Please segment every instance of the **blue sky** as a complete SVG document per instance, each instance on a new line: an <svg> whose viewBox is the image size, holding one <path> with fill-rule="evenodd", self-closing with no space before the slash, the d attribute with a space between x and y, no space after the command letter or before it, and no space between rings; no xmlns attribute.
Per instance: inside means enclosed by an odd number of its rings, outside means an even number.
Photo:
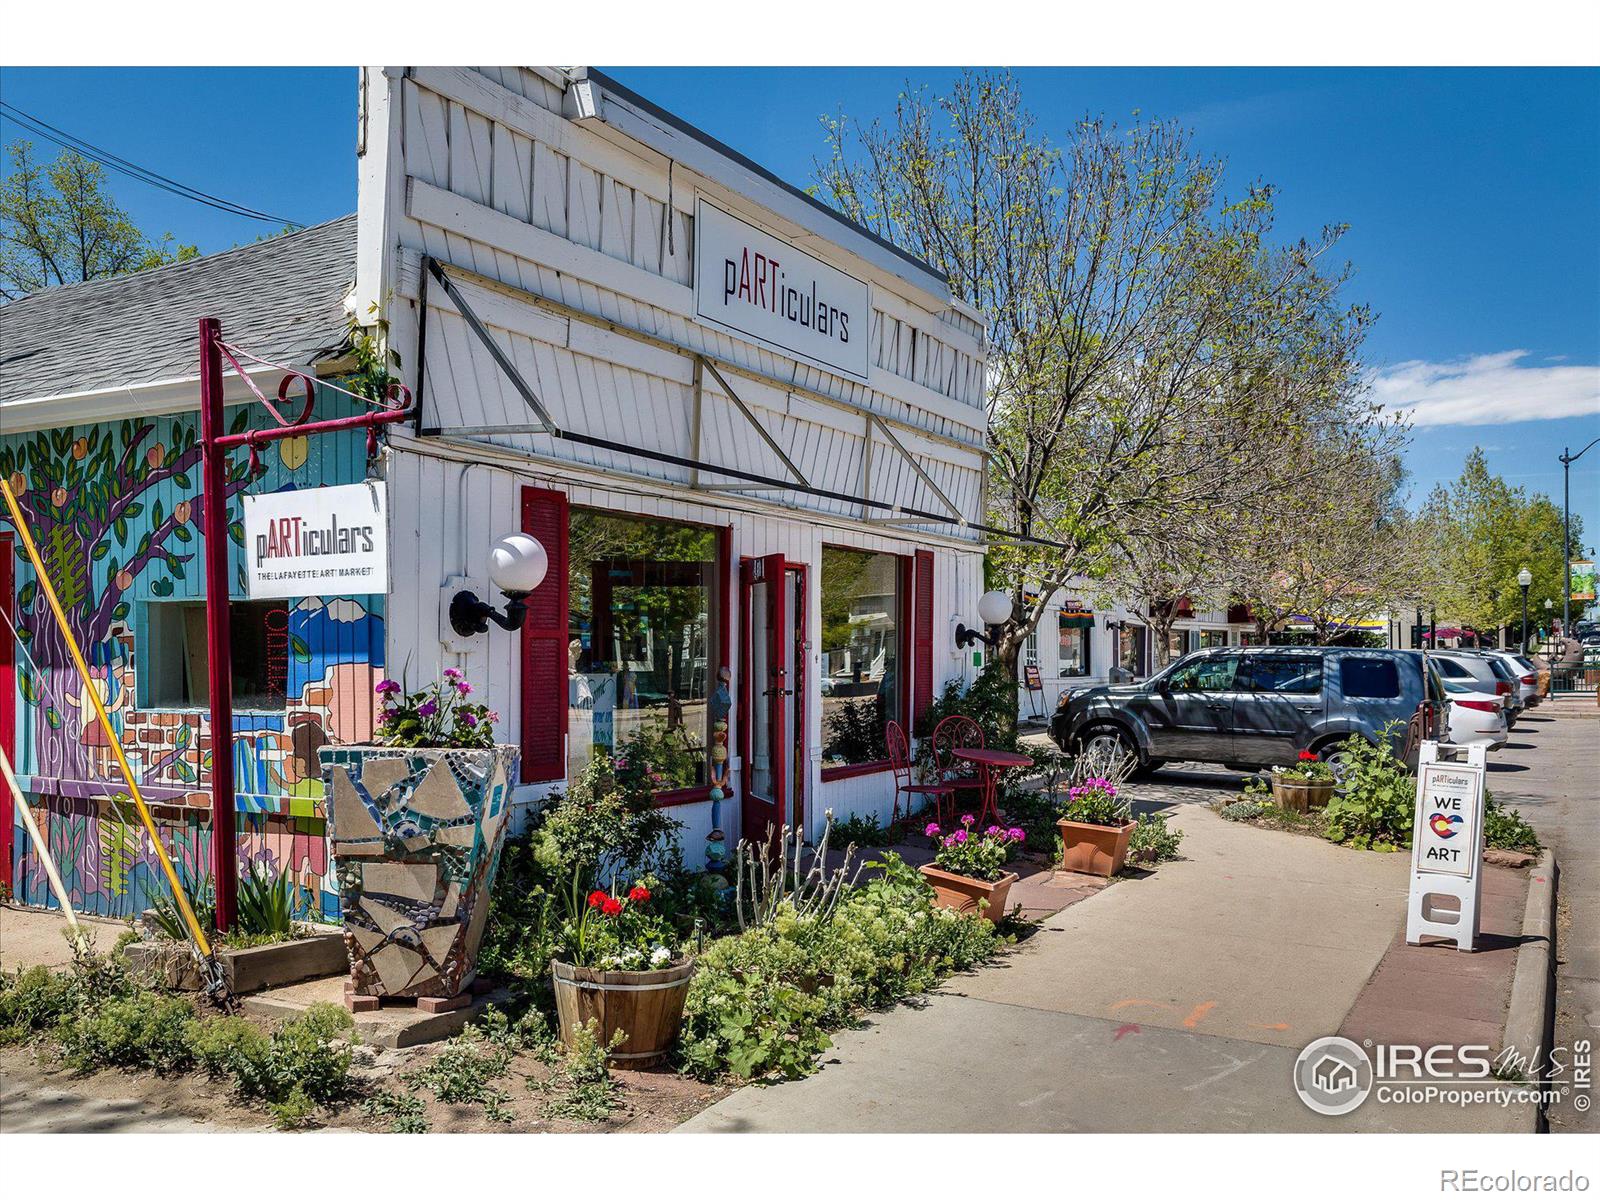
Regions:
<svg viewBox="0 0 1600 1200"><path fill-rule="evenodd" d="M1410 460L1417 492L1458 472L1464 453L1479 444L1507 481L1560 498L1559 452L1600 432L1600 70L1063 68L1017 72L1045 130L1062 131L1084 112L1177 118L1193 128L1198 146L1227 159L1234 191L1256 177L1278 185L1281 232L1313 234L1329 221L1351 225L1341 251L1357 267L1350 293L1382 314L1367 345L1380 396L1420 414ZM38 69L0 70L0 98L132 161L219 195L310 224L354 210L355 73L353 69ZM610 68L622 81L799 184L809 181L823 114L886 115L907 82L940 88L954 72L935 68L740 69ZM113 179L116 194L143 227L217 251L267 229L129 181ZM1600 446L1573 469L1573 506L1585 519L1590 544L1600 542ZM7 121L0 128L7 143L20 131Z"/></svg>

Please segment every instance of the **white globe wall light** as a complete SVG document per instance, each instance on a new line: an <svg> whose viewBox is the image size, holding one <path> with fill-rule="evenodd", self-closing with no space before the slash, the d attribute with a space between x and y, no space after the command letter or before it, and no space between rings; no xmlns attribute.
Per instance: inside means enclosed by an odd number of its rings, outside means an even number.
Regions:
<svg viewBox="0 0 1600 1200"><path fill-rule="evenodd" d="M458 591L450 603L449 618L453 631L464 638L487 632L490 620L506 631L520 630L526 618L526 596L539 587L548 573L549 563L547 551L538 540L524 533L515 533L499 539L489 550L488 571L491 581L507 598L504 615L469 590Z"/></svg>
<svg viewBox="0 0 1600 1200"><path fill-rule="evenodd" d="M986 626L1000 626L1009 621L1013 614L1013 601L1007 593L997 590L987 592L980 598L978 606L979 620ZM980 641L992 647L999 642L998 636L987 634L977 629L969 628L962 624L957 624L955 640L957 647L965 647Z"/></svg>

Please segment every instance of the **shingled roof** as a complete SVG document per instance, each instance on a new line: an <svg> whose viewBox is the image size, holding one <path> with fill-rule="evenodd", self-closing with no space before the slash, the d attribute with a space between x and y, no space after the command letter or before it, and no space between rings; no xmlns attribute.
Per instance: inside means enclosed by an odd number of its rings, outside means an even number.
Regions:
<svg viewBox="0 0 1600 1200"><path fill-rule="evenodd" d="M225 339L264 358L290 366L305 366L344 340L348 319L342 303L353 283L356 265L356 217L351 215L303 230L186 262L124 276L57 287L0 306L0 403L198 376L197 318L208 315L220 318Z"/></svg>

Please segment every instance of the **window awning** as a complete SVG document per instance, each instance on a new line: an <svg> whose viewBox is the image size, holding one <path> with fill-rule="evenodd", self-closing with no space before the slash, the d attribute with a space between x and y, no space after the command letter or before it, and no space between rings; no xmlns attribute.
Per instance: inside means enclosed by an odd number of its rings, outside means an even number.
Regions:
<svg viewBox="0 0 1600 1200"><path fill-rule="evenodd" d="M1063 609L1060 614L1060 628L1067 629L1085 629L1092 628L1094 624L1094 616L1091 611L1081 610L1076 611Z"/></svg>

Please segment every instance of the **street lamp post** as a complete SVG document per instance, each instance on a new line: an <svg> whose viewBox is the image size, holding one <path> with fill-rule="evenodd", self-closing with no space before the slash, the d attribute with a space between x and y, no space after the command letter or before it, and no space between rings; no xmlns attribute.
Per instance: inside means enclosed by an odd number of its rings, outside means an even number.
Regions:
<svg viewBox="0 0 1600 1200"><path fill-rule="evenodd" d="M1567 636L1571 625L1570 609L1571 581L1570 553L1571 549L1570 508L1570 466L1597 443L1600 443L1600 437L1596 437L1576 454L1565 451L1558 457L1564 468L1564 541L1562 550L1563 556L1565 585L1563 592L1563 637Z"/></svg>
<svg viewBox="0 0 1600 1200"><path fill-rule="evenodd" d="M1522 620L1520 630L1521 653L1527 654L1528 601L1530 588L1533 577L1527 566L1522 566L1517 576L1517 581L1521 591L1522 605Z"/></svg>

